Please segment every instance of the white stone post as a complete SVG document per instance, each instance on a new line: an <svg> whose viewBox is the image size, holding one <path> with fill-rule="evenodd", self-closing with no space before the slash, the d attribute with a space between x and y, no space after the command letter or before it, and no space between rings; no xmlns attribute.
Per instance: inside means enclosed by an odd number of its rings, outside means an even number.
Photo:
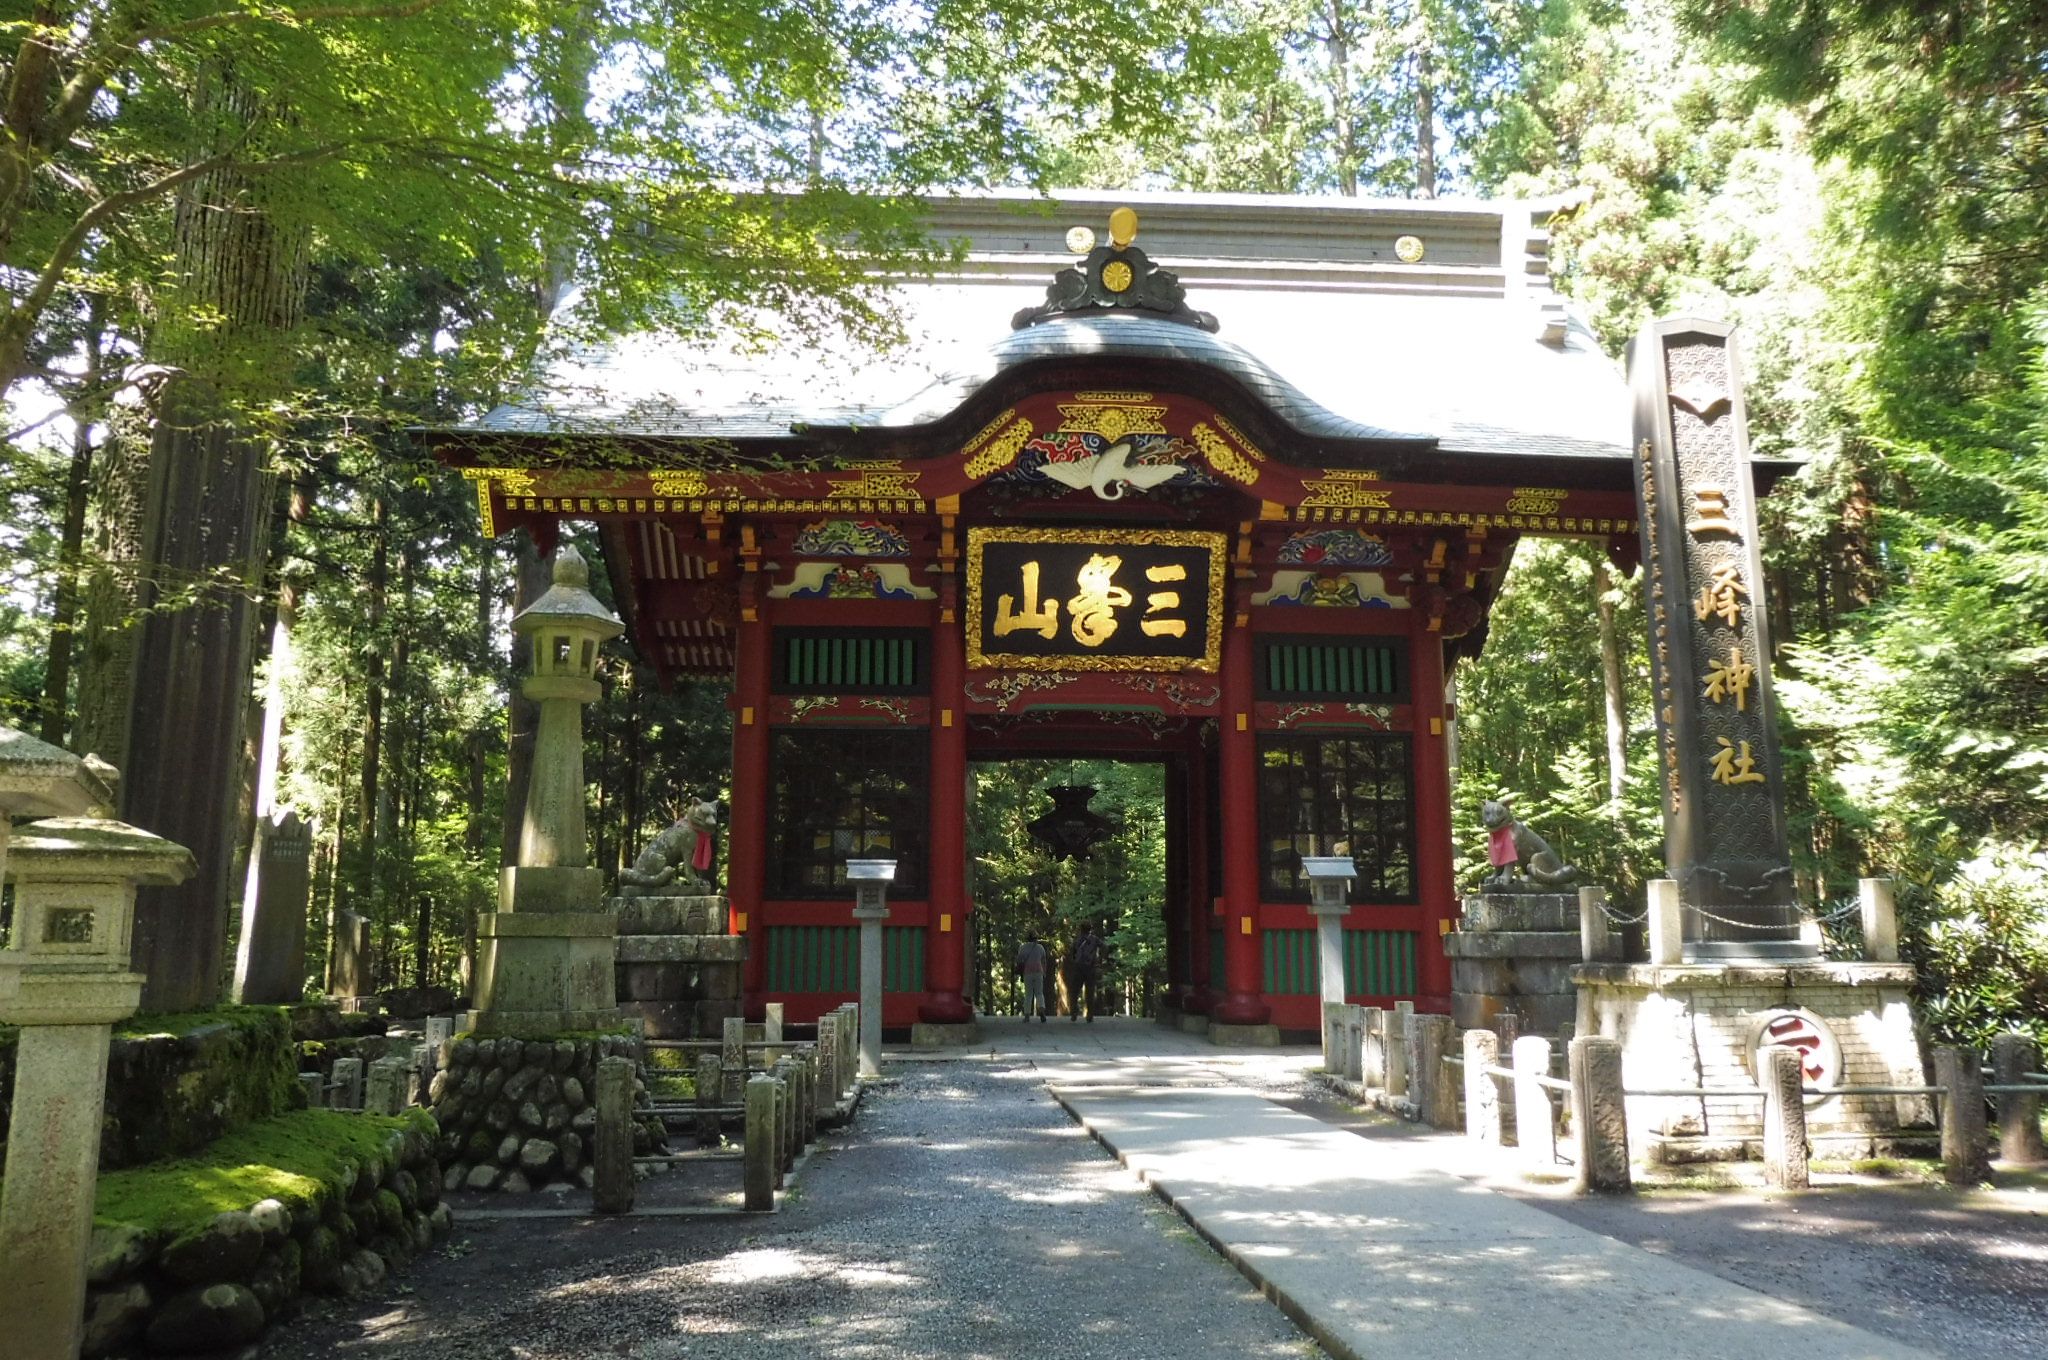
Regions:
<svg viewBox="0 0 2048 1360"><path fill-rule="evenodd" d="M1675 880L1659 879L1648 883L1647 906L1647 921L1649 961L1652 965L1672 966L1683 962L1683 938L1682 915L1678 885Z"/></svg>
<svg viewBox="0 0 2048 1360"><path fill-rule="evenodd" d="M1342 1076L1348 1081L1356 1083L1363 1081L1363 1038L1364 1008L1348 1004L1341 1009L1341 1046L1343 1067Z"/></svg>
<svg viewBox="0 0 2048 1360"><path fill-rule="evenodd" d="M784 1035L785 1011L785 1003L777 1002L765 1003L764 1014L764 1042L770 1044L782 1044Z"/></svg>
<svg viewBox="0 0 2048 1360"><path fill-rule="evenodd" d="M1385 1040L1385 1012L1382 1007L1362 1007L1361 1081L1369 1089L1384 1089L1386 1081Z"/></svg>
<svg viewBox="0 0 2048 1360"><path fill-rule="evenodd" d="M1464 1031L1462 1056L1466 1131L1476 1141L1499 1148L1503 1142L1502 1113L1497 1080L1487 1069L1497 1065L1499 1059L1500 1035L1490 1030L1472 1029Z"/></svg>
<svg viewBox="0 0 2048 1360"><path fill-rule="evenodd" d="M1413 1001L1397 1001L1394 1010L1383 1017L1382 1052L1385 1071L1385 1091L1390 1100L1405 1099L1409 1090L1409 1066L1407 1056L1408 1033L1414 1017Z"/></svg>
<svg viewBox="0 0 2048 1360"><path fill-rule="evenodd" d="M1540 1035L1517 1037L1512 1050L1514 1080L1514 1115L1517 1144L1525 1161L1533 1168L1547 1171L1555 1168L1556 1122L1550 1094L1535 1078L1549 1076L1552 1050L1549 1041Z"/></svg>
<svg viewBox="0 0 2048 1360"><path fill-rule="evenodd" d="M9 947L0 951L0 1021L20 1026L5 1177L0 1189L0 1331L9 1355L71 1357L80 1349L111 1025L135 1012L145 978L129 970L135 888L182 883L194 870L193 858L184 848L123 823L93 819L39 822L14 839L7 871L15 884L15 915Z"/></svg>
<svg viewBox="0 0 2048 1360"><path fill-rule="evenodd" d="M1606 890L1598 886L1582 886L1579 890L1580 924L1583 962L1611 961L1616 958L1615 940L1606 910Z"/></svg>
<svg viewBox="0 0 2048 1360"><path fill-rule="evenodd" d="M1864 878L1859 880L1859 903L1865 958L1868 962L1898 962L1900 958L1896 910L1892 880L1887 878Z"/></svg>
<svg viewBox="0 0 2048 1360"><path fill-rule="evenodd" d="M886 890L897 868L895 860L848 860L847 874L857 893L852 915L859 924L859 980L860 984L859 1073L864 1080L880 1077L883 983L882 922L887 919Z"/></svg>

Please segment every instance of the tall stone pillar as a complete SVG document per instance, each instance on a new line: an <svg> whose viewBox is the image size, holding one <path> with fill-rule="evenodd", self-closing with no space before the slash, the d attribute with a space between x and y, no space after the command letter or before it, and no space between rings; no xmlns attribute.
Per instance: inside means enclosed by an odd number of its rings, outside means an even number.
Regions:
<svg viewBox="0 0 2048 1360"><path fill-rule="evenodd" d="M1222 1038L1213 1027L1266 1027L1271 1012L1262 995L1262 942L1257 917L1260 882L1252 645L1247 609L1223 635L1220 660L1222 697L1219 806L1223 811L1223 927L1225 931L1225 996L1211 1009L1212 1037Z"/></svg>
<svg viewBox="0 0 2048 1360"><path fill-rule="evenodd" d="M6 870L15 885L15 920L8 948L0 951L0 1021L20 1027L5 1179L0 1185L0 1334L10 1355L63 1357L76 1355L80 1347L111 1024L135 1012L145 979L129 970L136 886L175 886L194 873L193 857L183 848L124 823L83 818L41 821L16 838Z"/></svg>
<svg viewBox="0 0 2048 1360"><path fill-rule="evenodd" d="M300 1001L304 991L306 918L310 888L311 828L293 811L259 817L248 872L250 885L244 896L245 907L237 955L234 996L239 1004L291 1004Z"/></svg>
<svg viewBox="0 0 2048 1360"><path fill-rule="evenodd" d="M931 832L928 863L929 911L925 940L927 998L918 1006L918 1020L927 1025L965 1025L973 1022L974 1012L964 998L967 900L965 811L968 793L964 696L965 644L957 610L957 583L949 574L941 580L939 622L931 637L933 714L930 736L929 764Z"/></svg>
<svg viewBox="0 0 2048 1360"><path fill-rule="evenodd" d="M522 691L539 706L539 719L521 833L518 865L502 870L499 909L480 918L479 1008L469 1026L479 1034L537 1035L609 1027L620 1020L615 987L616 918L602 909L603 883L600 871L586 866L582 707L600 696L596 673L601 646L624 628L587 590L588 568L574 548L564 545L555 552L550 589L512 621L515 631L532 636L533 673L522 681Z"/></svg>

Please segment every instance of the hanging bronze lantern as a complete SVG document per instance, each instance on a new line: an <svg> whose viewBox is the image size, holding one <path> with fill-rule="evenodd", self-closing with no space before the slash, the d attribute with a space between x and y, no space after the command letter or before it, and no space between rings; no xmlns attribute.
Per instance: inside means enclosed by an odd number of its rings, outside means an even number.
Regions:
<svg viewBox="0 0 2048 1360"><path fill-rule="evenodd" d="M1027 828L1033 836L1050 848L1056 861L1071 859L1089 859L1091 848L1114 831L1114 824L1090 810L1088 804L1098 790L1095 786L1079 785L1050 786L1046 792L1053 802L1052 809L1029 823Z"/></svg>

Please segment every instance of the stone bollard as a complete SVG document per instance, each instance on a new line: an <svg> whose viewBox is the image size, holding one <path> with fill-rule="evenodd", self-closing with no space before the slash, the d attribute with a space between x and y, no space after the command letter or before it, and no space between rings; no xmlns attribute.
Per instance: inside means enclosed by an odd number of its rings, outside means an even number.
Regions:
<svg viewBox="0 0 2048 1360"><path fill-rule="evenodd" d="M633 1158L633 1133L632 1110L635 1065L630 1058L615 1056L599 1060L596 1076L596 1104L597 1116L592 1153L594 1208L604 1214L628 1213L633 1209L636 1186Z"/></svg>
<svg viewBox="0 0 2048 1360"><path fill-rule="evenodd" d="M1612 961L1619 958L1618 937L1613 931L1606 910L1606 893L1604 887L1584 886L1579 889L1579 897L1582 957L1584 962Z"/></svg>
<svg viewBox="0 0 2048 1360"><path fill-rule="evenodd" d="M1955 1185L1975 1185L1987 1179L1990 1174L1984 1092L1979 1056L1974 1049L1954 1046L1937 1046L1934 1051L1935 1084L1945 1089L1941 1104L1940 1143L1945 1179Z"/></svg>
<svg viewBox="0 0 2048 1360"><path fill-rule="evenodd" d="M697 1055L695 1090L695 1102L699 1109L696 1122L696 1136L701 1146L717 1146L721 1136L721 1118L717 1110L723 1099L722 1061L717 1053L704 1052Z"/></svg>
<svg viewBox="0 0 2048 1360"><path fill-rule="evenodd" d="M1384 1089L1386 1082L1386 1067L1384 1052L1385 1011L1379 1007L1362 1007L1361 1081L1369 1089L1375 1088Z"/></svg>
<svg viewBox="0 0 2048 1360"><path fill-rule="evenodd" d="M803 1132L803 1143L807 1147L817 1140L819 1124L819 1108L817 1098L819 1065L817 1049L813 1046L799 1053L799 1060L802 1068L804 1125Z"/></svg>
<svg viewBox="0 0 2048 1360"><path fill-rule="evenodd" d="M325 1106L326 1084L325 1079L319 1072L302 1072L297 1074L298 1081L305 1095L307 1108L317 1109Z"/></svg>
<svg viewBox="0 0 2048 1360"><path fill-rule="evenodd" d="M2037 1091L2003 1092L1997 1098L2000 1129L2000 1157L2014 1166L2037 1164L2044 1160L2044 1147L2040 1124L2041 1093ZM2014 1032L1995 1036L1991 1045L1994 1084L2002 1086L2026 1086L2026 1076L2040 1066L2040 1052L2031 1038Z"/></svg>
<svg viewBox="0 0 2048 1360"><path fill-rule="evenodd" d="M1382 1055L1385 1068L1385 1091L1389 1100L1398 1101L1407 1098L1409 1091L1408 1030L1414 1014L1412 1002L1397 1002L1393 1011L1384 1016L1382 1035Z"/></svg>
<svg viewBox="0 0 2048 1360"><path fill-rule="evenodd" d="M1552 1052L1550 1042L1539 1035L1518 1037L1513 1047L1515 1135L1525 1161L1534 1168L1547 1171L1555 1167L1556 1141L1556 1121L1550 1093L1534 1079L1549 1076Z"/></svg>
<svg viewBox="0 0 2048 1360"><path fill-rule="evenodd" d="M771 1137L772 1143L771 1153L775 1187L780 1190L785 1182L785 1174L792 1160L789 1150L791 1120L789 1084L779 1065L769 1071L774 1097L774 1113Z"/></svg>
<svg viewBox="0 0 2048 1360"><path fill-rule="evenodd" d="M1683 932L1681 902L1678 885L1674 879L1657 879L1648 883L1647 902L1647 932L1649 964L1661 966L1676 966L1683 962Z"/></svg>
<svg viewBox="0 0 2048 1360"><path fill-rule="evenodd" d="M830 1012L819 1018L817 1032L816 1051L818 1058L817 1091L817 1103L821 1118L830 1116L837 1104L836 1016Z"/></svg>
<svg viewBox="0 0 2048 1360"><path fill-rule="evenodd" d="M437 1047L453 1038L455 1031L455 1019L451 1016L430 1016L425 1021L423 1038L426 1043Z"/></svg>
<svg viewBox="0 0 2048 1360"><path fill-rule="evenodd" d="M1870 962L1898 962L1900 958L1896 910L1892 880L1887 878L1864 878L1859 880L1859 912L1864 944L1864 958Z"/></svg>
<svg viewBox="0 0 2048 1360"><path fill-rule="evenodd" d="M1363 1077L1363 1056L1362 1052L1364 1007L1348 1004L1343 1008L1342 1021L1342 1039L1343 1079L1353 1083L1360 1083Z"/></svg>
<svg viewBox="0 0 2048 1360"><path fill-rule="evenodd" d="M438 1069L439 1045L423 1041L413 1046L407 1079L407 1104L431 1104L430 1088Z"/></svg>
<svg viewBox="0 0 2048 1360"><path fill-rule="evenodd" d="M784 1038L785 1003L771 1002L764 1005L764 1042L771 1044L781 1044Z"/></svg>
<svg viewBox="0 0 2048 1360"><path fill-rule="evenodd" d="M1758 1082L1764 1093L1764 1128L1762 1144L1765 1184L1774 1189L1805 1189L1809 1187L1809 1154L1801 1054L1788 1046L1772 1045L1758 1049Z"/></svg>
<svg viewBox="0 0 2048 1360"><path fill-rule="evenodd" d="M1417 1114L1434 1128L1451 1129L1457 1126L1456 1102L1457 1087L1449 1078L1442 1059L1450 1054L1454 1023L1448 1016L1425 1014L1410 1017L1411 1045L1414 1067L1411 1078Z"/></svg>
<svg viewBox="0 0 2048 1360"><path fill-rule="evenodd" d="M743 1177L745 1210L759 1212L773 1210L776 1183L774 1137L776 1094L774 1079L764 1073L753 1077L746 1082Z"/></svg>
<svg viewBox="0 0 2048 1360"><path fill-rule="evenodd" d="M1515 1042L1519 1036L1519 1016L1512 1011L1502 1011L1494 1017L1489 1027L1498 1039L1500 1053L1511 1053Z"/></svg>
<svg viewBox="0 0 2048 1360"><path fill-rule="evenodd" d="M724 1087L722 1103L737 1104L741 1103L743 1086L747 1079L745 1024L744 1018L730 1017L723 1020L721 1057Z"/></svg>
<svg viewBox="0 0 2048 1360"><path fill-rule="evenodd" d="M362 1110L364 1101L364 1062L358 1058L341 1058L334 1061L331 1078L333 1089L331 1107L338 1109Z"/></svg>
<svg viewBox="0 0 2048 1360"><path fill-rule="evenodd" d="M1577 1191L1623 1192L1633 1190L1622 1075L1622 1049L1619 1040L1594 1037L1573 1038L1568 1051L1571 1089L1573 1133L1576 1145L1577 1174Z"/></svg>
<svg viewBox="0 0 2048 1360"><path fill-rule="evenodd" d="M1463 1033L1465 1121L1467 1135L1481 1143L1497 1147L1503 1145L1502 1114L1497 1080L1486 1070L1499 1062L1500 1036L1490 1030L1471 1029Z"/></svg>
<svg viewBox="0 0 2048 1360"><path fill-rule="evenodd" d="M1340 1018L1343 1007L1342 1003L1326 1000L1321 1003L1321 1044L1323 1059L1322 1065L1325 1072L1334 1075L1341 1075L1342 1065L1340 1046Z"/></svg>
<svg viewBox="0 0 2048 1360"><path fill-rule="evenodd" d="M843 1096L850 1096L858 1089L860 1077L859 1062L859 1041L861 1025L860 1009L857 1003L849 1002L842 1005L841 1031Z"/></svg>
<svg viewBox="0 0 2048 1360"><path fill-rule="evenodd" d="M393 1055L380 1059L370 1065L362 1103L365 1113L392 1116L402 1114L407 1107L407 1088L410 1077L409 1062L405 1057Z"/></svg>

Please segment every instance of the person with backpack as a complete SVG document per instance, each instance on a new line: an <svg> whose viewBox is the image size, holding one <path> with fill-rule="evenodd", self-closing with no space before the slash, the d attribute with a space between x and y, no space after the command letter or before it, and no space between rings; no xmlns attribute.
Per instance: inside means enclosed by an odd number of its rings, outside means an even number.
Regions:
<svg viewBox="0 0 2048 1360"><path fill-rule="evenodd" d="M1074 992L1071 1020L1078 1020L1080 1011L1085 1003L1088 1022L1093 1023L1099 1004L1098 991L1102 969L1103 942L1092 924L1085 928L1084 932L1075 945L1072 956Z"/></svg>
<svg viewBox="0 0 2048 1360"><path fill-rule="evenodd" d="M1025 987L1025 1006L1024 1015L1027 1023L1035 1014L1044 1024L1047 1010L1045 985L1051 957L1034 932L1019 948L1015 960L1015 968Z"/></svg>

